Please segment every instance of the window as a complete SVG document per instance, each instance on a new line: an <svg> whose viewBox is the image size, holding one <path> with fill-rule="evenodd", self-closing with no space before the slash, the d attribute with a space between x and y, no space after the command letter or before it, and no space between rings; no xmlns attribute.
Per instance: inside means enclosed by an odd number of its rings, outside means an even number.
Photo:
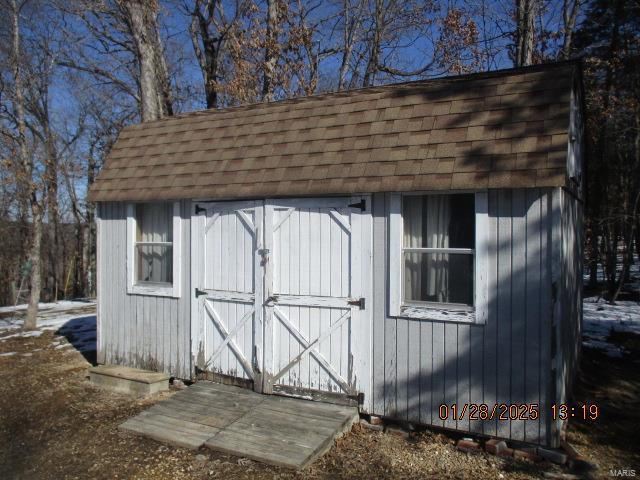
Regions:
<svg viewBox="0 0 640 480"><path fill-rule="evenodd" d="M414 195L392 195L390 213L390 312L391 316L472 322L482 321L485 309L484 290L486 270L483 266L486 260L484 234L486 230L486 192L476 193Z"/></svg>
<svg viewBox="0 0 640 480"><path fill-rule="evenodd" d="M142 203L136 205L136 220L135 257L136 284L146 283L164 285L171 284L173 279L172 228L172 205L167 203Z"/></svg>
<svg viewBox="0 0 640 480"><path fill-rule="evenodd" d="M403 261L403 303L408 304L425 302L473 306L473 277L474 269L475 221L474 198L473 194L449 195L404 196L402 214L404 226L402 251Z"/></svg>
<svg viewBox="0 0 640 480"><path fill-rule="evenodd" d="M133 204L129 206L127 222L128 230L128 248L129 293L164 296L179 296L179 284L180 224L179 203L159 202Z"/></svg>

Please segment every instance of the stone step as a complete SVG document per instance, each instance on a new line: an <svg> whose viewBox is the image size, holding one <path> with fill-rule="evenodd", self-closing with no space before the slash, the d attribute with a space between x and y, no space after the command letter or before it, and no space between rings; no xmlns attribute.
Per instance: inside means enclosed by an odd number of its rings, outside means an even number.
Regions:
<svg viewBox="0 0 640 480"><path fill-rule="evenodd" d="M102 365L89 368L90 381L95 385L111 390L132 395L136 397L145 397L159 392L168 390L170 375L156 372L115 365Z"/></svg>

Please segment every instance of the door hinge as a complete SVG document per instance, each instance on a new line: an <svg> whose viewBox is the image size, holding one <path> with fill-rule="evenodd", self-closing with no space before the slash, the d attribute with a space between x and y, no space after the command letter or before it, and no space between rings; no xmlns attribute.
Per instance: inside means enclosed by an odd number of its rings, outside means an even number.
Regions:
<svg viewBox="0 0 640 480"><path fill-rule="evenodd" d="M347 301L349 305L358 306L360 310L364 310L365 308L365 298L359 298L361 299Z"/></svg>
<svg viewBox="0 0 640 480"><path fill-rule="evenodd" d="M206 291L195 288L195 294L196 298L197 298L202 295L206 295Z"/></svg>
<svg viewBox="0 0 640 480"><path fill-rule="evenodd" d="M350 204L347 206L350 208L358 208L362 211L365 211L366 209L366 203L365 199L361 199L361 201L356 203Z"/></svg>
<svg viewBox="0 0 640 480"><path fill-rule="evenodd" d="M197 215L204 212L205 214L206 212L206 208L200 207L197 203L195 206L195 214Z"/></svg>

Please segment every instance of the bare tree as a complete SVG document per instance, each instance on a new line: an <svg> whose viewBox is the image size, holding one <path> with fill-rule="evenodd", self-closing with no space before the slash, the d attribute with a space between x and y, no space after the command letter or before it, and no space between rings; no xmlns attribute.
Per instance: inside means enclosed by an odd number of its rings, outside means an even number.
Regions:
<svg viewBox="0 0 640 480"><path fill-rule="evenodd" d="M532 65L534 47L535 33L535 21L539 6L539 0L516 0L516 20L515 43L515 51L514 66L518 67Z"/></svg>
<svg viewBox="0 0 640 480"><path fill-rule="evenodd" d="M343 0L342 17L343 26L342 31L342 44L341 61L338 78L338 90L340 91L344 89L346 85L346 77L355 45L362 33L362 27L363 15L365 10L366 0L356 0L354 5L350 0Z"/></svg>
<svg viewBox="0 0 640 480"><path fill-rule="evenodd" d="M279 9L278 0L267 0L267 19L266 26L265 53L263 75L262 100L269 102L274 100L274 78L279 49L278 46L278 34L279 24L278 11Z"/></svg>
<svg viewBox="0 0 640 480"><path fill-rule="evenodd" d="M582 0L563 0L562 16L563 18L563 44L560 53L560 58L567 59L570 57L571 53L573 34L576 26L576 22L580 8L582 4Z"/></svg>
<svg viewBox="0 0 640 480"><path fill-rule="evenodd" d="M226 45L230 36L234 34L237 23L247 10L247 3L240 0L236 0L232 5L231 13L226 12L222 0L194 0L191 5L185 3L183 7L191 17L189 29L195 55L201 70L204 83L205 97L207 108L213 108L217 107L223 79L224 58L227 53Z"/></svg>
<svg viewBox="0 0 640 480"><path fill-rule="evenodd" d="M37 173L34 167L34 156L30 154L27 141L26 96L26 89L25 84L20 19L22 10L25 6L28 0L19 1L11 0L8 9L11 16L11 50L9 59L13 81L11 100L13 111L13 118L17 133L14 138L17 148L17 160L14 164L19 195L26 199L29 203L31 216L30 246L28 252L28 259L31 265L30 274L30 293L27 313L24 323L24 329L35 329L41 288L41 246L43 226L43 208L38 197L38 182L34 177Z"/></svg>
<svg viewBox="0 0 640 480"><path fill-rule="evenodd" d="M158 30L157 17L157 5L156 1L134 0L119 0L118 4L125 14L125 19L129 26L134 43L138 62L142 121L149 121L173 114L170 86L166 62Z"/></svg>

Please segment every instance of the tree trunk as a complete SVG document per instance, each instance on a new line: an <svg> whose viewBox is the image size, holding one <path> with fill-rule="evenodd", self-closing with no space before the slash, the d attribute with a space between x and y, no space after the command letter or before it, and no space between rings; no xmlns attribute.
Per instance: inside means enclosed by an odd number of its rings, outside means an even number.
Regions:
<svg viewBox="0 0 640 480"><path fill-rule="evenodd" d="M519 67L530 65L532 64L534 44L535 28L535 18L538 8L538 0L516 0L516 45L514 66Z"/></svg>
<svg viewBox="0 0 640 480"><path fill-rule="evenodd" d="M24 322L24 330L32 330L36 328L37 324L38 305L39 305L41 289L41 249L42 229L43 225L42 218L42 212L34 195L32 206L33 215L32 222L33 222L32 229L33 230L31 247L29 257L31 264L30 295L26 316Z"/></svg>
<svg viewBox="0 0 640 480"><path fill-rule="evenodd" d="M267 23L264 68L262 95L262 101L270 102L274 100L274 79L276 63L277 63L278 37L277 31L278 27L278 7L277 0L267 0Z"/></svg>
<svg viewBox="0 0 640 480"><path fill-rule="evenodd" d="M51 283L52 300L57 302L60 282L63 275L60 270L60 248L61 234L59 224L60 217L59 213L58 190L58 157L52 131L51 131L47 99L48 95L44 95L43 105L44 109L39 120L42 124L44 132L46 163L46 175L45 182L47 186L46 193L46 201L48 216L48 233L51 273L52 285Z"/></svg>
<svg viewBox="0 0 640 480"><path fill-rule="evenodd" d="M598 230L593 226L593 222L591 221L592 225L590 231L590 250L589 273L589 287L593 288L597 287L598 282L597 278L598 266Z"/></svg>
<svg viewBox="0 0 640 480"><path fill-rule="evenodd" d="M154 14L149 25L149 29L151 33L152 44L154 53L155 76L160 96L159 100L162 111L162 116L173 116L173 102L169 72L158 27L156 15Z"/></svg>
<svg viewBox="0 0 640 480"><path fill-rule="evenodd" d="M346 76L353 50L356 32L358 30L361 20L362 10L364 2L359 3L356 11L350 17L350 0L343 0L343 19L344 23L343 36L343 46L341 63L339 71L338 87L338 91L344 90L346 81Z"/></svg>
<svg viewBox="0 0 640 480"><path fill-rule="evenodd" d="M163 80L159 79L159 75L166 71L166 66L161 66L159 58L164 56L158 51L157 22L156 12L153 3L140 0L121 0L120 4L127 17L136 49L139 72L141 115L143 122L156 120L168 114L166 104L167 99L163 89Z"/></svg>
<svg viewBox="0 0 640 480"><path fill-rule="evenodd" d="M379 63L380 49L380 43L382 35L382 24L383 6L381 0L376 0L375 5L375 23L373 35L369 42L369 56L363 80L362 86L365 87L373 85Z"/></svg>
<svg viewBox="0 0 640 480"><path fill-rule="evenodd" d="M33 160L28 156L26 133L25 98L21 64L23 60L21 52L20 25L20 11L22 7L16 0L11 0L11 6L12 46L11 59L14 82L13 101L18 134L17 140L20 165L20 177L17 182L22 195L29 200L31 211L32 229L29 257L31 264L30 281L31 289L26 317L23 325L25 329L32 329L36 328L38 307L40 296L41 277L40 266L40 249L42 233L42 211L37 198L37 190L32 177L33 171Z"/></svg>
<svg viewBox="0 0 640 480"><path fill-rule="evenodd" d="M221 7L219 0L196 0L191 16L191 21L189 29L192 43L203 77L205 96L207 108L216 108L218 104L219 59L226 42L226 33L231 26L223 22L224 32L215 23L215 15ZM221 10L219 15L223 17ZM211 26L216 27L212 30Z"/></svg>
<svg viewBox="0 0 640 480"><path fill-rule="evenodd" d="M572 40L578 13L582 0L563 0L563 46L561 52L561 59L569 59L571 54Z"/></svg>

